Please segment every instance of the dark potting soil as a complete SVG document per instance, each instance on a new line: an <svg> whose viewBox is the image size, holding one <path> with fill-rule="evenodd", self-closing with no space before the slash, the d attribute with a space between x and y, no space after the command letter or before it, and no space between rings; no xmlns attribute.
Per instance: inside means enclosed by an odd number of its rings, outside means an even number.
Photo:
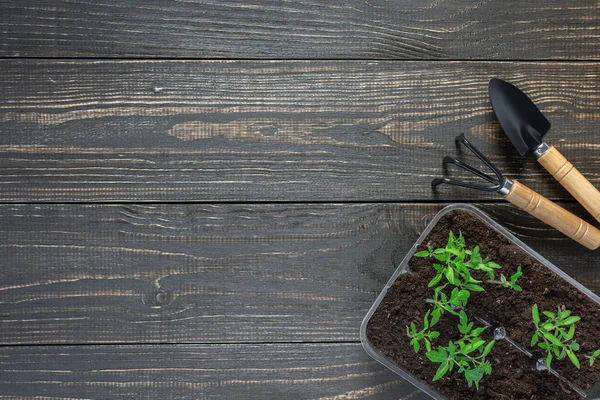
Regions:
<svg viewBox="0 0 600 400"><path fill-rule="evenodd" d="M531 351L530 343L534 330L531 314L532 304L538 304L539 310L556 312L558 306L563 306L582 318L576 325L575 339L581 345L578 354L582 367L578 371L568 359L553 360L552 367L561 374L584 389L589 390L596 382L600 382L600 359L590 368L588 359L584 357L600 347L600 306L573 287L473 214L465 211L453 211L440 220L416 251L424 250L429 245L435 248L446 246L449 231L462 232L468 249L479 246L482 255L504 267L496 273L511 276L521 265L524 276L518 282L524 291L519 292L486 282L484 292L472 293L466 308L470 321L475 315L494 324L503 324L509 337ZM424 301L433 294L427 283L435 276L432 259L412 257L409 264L411 273L399 276L369 321L366 332L368 340L376 350L434 388L449 399L579 399L579 395L546 371L536 371L533 361L503 340L497 341L489 357L492 363L492 374L481 379L479 390L468 387L463 375L454 372L432 383L438 365L428 360L423 349L417 354L413 349L406 334L406 325L414 322L420 330L424 315L431 306ZM449 341L458 339L458 318L446 313L434 329L441 333L433 345L447 345ZM474 276L482 280L487 279L487 275L476 272Z"/></svg>

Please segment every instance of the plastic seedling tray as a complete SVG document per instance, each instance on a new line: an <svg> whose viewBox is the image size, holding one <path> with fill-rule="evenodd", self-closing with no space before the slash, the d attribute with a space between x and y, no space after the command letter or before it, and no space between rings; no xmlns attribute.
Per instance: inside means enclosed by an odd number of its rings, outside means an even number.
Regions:
<svg viewBox="0 0 600 400"><path fill-rule="evenodd" d="M376 349L367 337L367 327L370 320L384 299L389 289L401 274L410 273L409 263L420 244L424 242L439 221L445 216L450 213L461 210L469 213L486 224L490 229L499 233L565 281L594 302L600 306L600 297L599 297L530 248L476 207L468 204L456 204L444 208L436 214L404 258L387 283L366 315L361 324L360 335L362 345L366 352L374 359L399 375L433 398L440 400L447 400L444 396L427 383L418 378L403 366L396 363ZM572 386L578 392L582 394L581 398L594 399L599 398L600 384L596 384L587 393L578 391L576 385ZM548 373L546 372L536 372L534 367L531 373ZM397 335L406 335L401 330ZM521 351L526 358L527 351ZM538 364L538 371L543 370ZM468 231L462 233L468 236ZM563 382L568 383L564 378ZM423 357L427 363L427 358Z"/></svg>

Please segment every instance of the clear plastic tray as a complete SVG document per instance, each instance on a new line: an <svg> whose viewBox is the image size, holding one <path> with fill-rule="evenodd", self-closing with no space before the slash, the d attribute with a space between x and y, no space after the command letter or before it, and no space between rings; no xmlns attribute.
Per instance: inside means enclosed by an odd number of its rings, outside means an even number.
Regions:
<svg viewBox="0 0 600 400"><path fill-rule="evenodd" d="M377 351L370 343L366 335L366 328L369 321L390 288L400 274L409 272L409 262L418 247L426 238L433 228L444 215L457 210L461 210L469 212L483 221L493 230L497 231L533 257L538 261L595 302L600 306L600 298L595 294L544 258L517 238L479 209L472 205L459 203L445 207L436 214L404 258L387 283L366 315L362 322L360 330L360 337L363 348L374 359L399 375L436 400L447 400L443 396L425 382L419 379L406 370ZM596 394L589 393L587 399L596 399L600 397Z"/></svg>

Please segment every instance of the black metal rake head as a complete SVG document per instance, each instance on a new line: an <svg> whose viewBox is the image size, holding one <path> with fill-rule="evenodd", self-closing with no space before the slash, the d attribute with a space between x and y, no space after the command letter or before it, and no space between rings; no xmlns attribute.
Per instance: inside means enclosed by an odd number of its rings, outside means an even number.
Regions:
<svg viewBox="0 0 600 400"><path fill-rule="evenodd" d="M431 184L433 189L442 184L446 184L474 189L483 191L496 192L500 191L505 183L506 179L496 166L473 145L466 138L462 133L455 138L456 145L460 148L461 144L467 148L493 172L494 176L482 172L469 165L449 156L444 157L443 162L444 169L449 164L453 164L483 179L492 185L488 185L476 184L445 177L432 180Z"/></svg>

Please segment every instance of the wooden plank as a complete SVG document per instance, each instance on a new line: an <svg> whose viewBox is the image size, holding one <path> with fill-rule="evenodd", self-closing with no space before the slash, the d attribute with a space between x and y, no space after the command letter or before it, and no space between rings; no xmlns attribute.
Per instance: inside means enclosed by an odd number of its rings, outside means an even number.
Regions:
<svg viewBox="0 0 600 400"><path fill-rule="evenodd" d="M0 399L67 399L132 399L257 399L278 398L334 400L371 398L376 399L410 400L427 399L416 388L371 359L358 344L331 344L202 345L122 346L74 346L0 347Z"/></svg>
<svg viewBox="0 0 600 400"><path fill-rule="evenodd" d="M575 3L553 0L512 1L508 2L461 0L451 2L437 1L367 1L355 0L274 2L265 0L214 2L195 0L168 2L157 0L130 0L125 2L49 0L42 2L31 0L4 0L0 5L0 57L135 57L327 59L335 58L442 59L600 59L600 45L597 29L600 19L600 9L597 1L580 0Z"/></svg>
<svg viewBox="0 0 600 400"><path fill-rule="evenodd" d="M440 175L442 156L456 153L453 137L465 131L502 170L554 200L572 198L534 159L519 157L496 123L487 94L487 80L496 75L515 82L531 95L554 124L548 139L596 185L600 185L597 127L599 119L600 63L375 62L155 61L67 61L3 60L0 71L0 201L291 201L390 201L498 199L498 195L445 187L437 197L430 189L430 180Z"/></svg>
<svg viewBox="0 0 600 400"><path fill-rule="evenodd" d="M360 322L389 277L441 204L169 205L47 205L1 205L0 268L0 344L147 343L213 343L358 341ZM541 253L595 292L600 293L599 253L587 250L507 204L487 204L482 207ZM580 207L573 210L582 215Z"/></svg>

